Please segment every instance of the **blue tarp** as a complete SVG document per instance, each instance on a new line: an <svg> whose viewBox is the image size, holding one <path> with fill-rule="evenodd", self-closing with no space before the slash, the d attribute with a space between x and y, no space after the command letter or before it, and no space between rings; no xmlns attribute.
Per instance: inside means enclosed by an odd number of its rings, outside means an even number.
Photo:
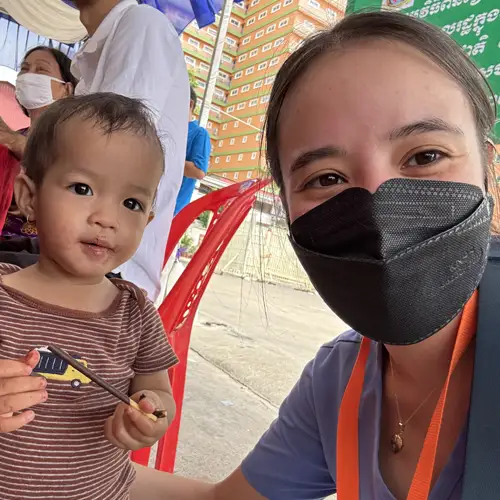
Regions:
<svg viewBox="0 0 500 500"><path fill-rule="evenodd" d="M180 33L185 29L187 25L195 19L200 27L206 26L214 22L216 14L221 10L223 1L221 0L144 0L141 2L156 8L166 14L172 22L178 33Z"/></svg>
<svg viewBox="0 0 500 500"><path fill-rule="evenodd" d="M22 27L14 20L8 16L0 14L0 66L5 66L16 70L25 52L32 47L39 45L54 46L72 57L80 44L67 45L36 34ZM153 6L165 14L173 24L179 34L184 30L189 23L196 19L200 28L215 22L215 16L222 9L223 0L139 0L139 2ZM61 0L68 4L72 4L70 0ZM237 4L242 0L234 0Z"/></svg>

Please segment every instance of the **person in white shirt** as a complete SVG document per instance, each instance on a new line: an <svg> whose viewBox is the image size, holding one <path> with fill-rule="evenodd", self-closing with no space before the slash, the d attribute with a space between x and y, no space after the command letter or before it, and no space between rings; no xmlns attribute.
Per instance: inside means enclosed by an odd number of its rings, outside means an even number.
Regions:
<svg viewBox="0 0 500 500"><path fill-rule="evenodd" d="M74 0L75 5L80 10L80 18L90 36L73 60L72 72L80 81L75 91L76 95L97 92L111 92L140 99L148 105L155 115L156 125L165 150L165 172L157 193L155 216L146 229L140 246L133 258L118 269L124 279L132 282L146 291L153 302L160 292L160 279L165 249L176 200L183 176L189 114L189 80L180 41L174 28L165 15L152 7L140 5L134 0Z"/></svg>

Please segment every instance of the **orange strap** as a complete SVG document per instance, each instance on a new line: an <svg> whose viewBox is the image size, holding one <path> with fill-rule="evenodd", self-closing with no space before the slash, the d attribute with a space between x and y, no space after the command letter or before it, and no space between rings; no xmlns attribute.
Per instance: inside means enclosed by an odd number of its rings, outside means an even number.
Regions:
<svg viewBox="0 0 500 500"><path fill-rule="evenodd" d="M359 500L359 445L358 441L359 407L363 390L366 364L369 356L371 343L367 338L363 338L356 362L353 369L340 406L337 434L337 492L339 500ZM477 290L466 305L463 312L446 381L433 414L410 488L407 500L427 500L430 492L435 460L447 394L451 377L456 366L475 336L478 296Z"/></svg>

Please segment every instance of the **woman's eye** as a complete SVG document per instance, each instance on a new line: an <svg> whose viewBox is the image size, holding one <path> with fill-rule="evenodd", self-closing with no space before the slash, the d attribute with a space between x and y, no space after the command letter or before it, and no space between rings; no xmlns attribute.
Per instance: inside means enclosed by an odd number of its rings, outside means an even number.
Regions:
<svg viewBox="0 0 500 500"><path fill-rule="evenodd" d="M91 188L87 185L82 183L75 183L69 187L69 190L74 193L80 196L92 196L93 192Z"/></svg>
<svg viewBox="0 0 500 500"><path fill-rule="evenodd" d="M132 211L142 211L143 209L141 203L134 199L130 198L131 199L126 199L123 203L126 208Z"/></svg>
<svg viewBox="0 0 500 500"><path fill-rule="evenodd" d="M307 182L304 187L307 188L320 188L327 187L340 184L343 184L347 181L340 176L336 174L332 173L326 173L328 174L323 174Z"/></svg>
<svg viewBox="0 0 500 500"><path fill-rule="evenodd" d="M406 163L407 166L414 167L421 167L436 163L442 159L447 155L438 151L422 151L411 156Z"/></svg>

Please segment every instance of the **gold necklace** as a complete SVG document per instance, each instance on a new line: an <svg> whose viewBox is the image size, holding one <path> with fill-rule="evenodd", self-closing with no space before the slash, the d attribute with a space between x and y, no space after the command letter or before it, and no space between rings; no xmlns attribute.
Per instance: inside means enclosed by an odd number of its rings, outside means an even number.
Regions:
<svg viewBox="0 0 500 500"><path fill-rule="evenodd" d="M419 411L436 391L438 386L436 386L420 404L405 422L402 421L399 405L399 401L396 393L394 390L394 398L396 403L396 407L398 416L398 431L392 435L391 440L391 445L393 453L396 454L402 450L404 446L404 432L407 426L410 421ZM392 358L389 354L389 359L391 371L391 376L394 381L395 379L394 370L392 360Z"/></svg>

